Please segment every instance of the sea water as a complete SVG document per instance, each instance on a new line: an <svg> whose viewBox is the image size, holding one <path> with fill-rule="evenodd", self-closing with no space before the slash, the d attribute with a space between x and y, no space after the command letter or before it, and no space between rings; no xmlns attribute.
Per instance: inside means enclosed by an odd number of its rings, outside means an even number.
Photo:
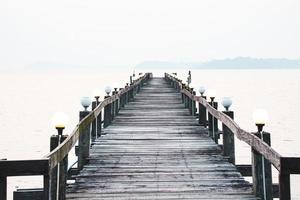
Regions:
<svg viewBox="0 0 300 200"><path fill-rule="evenodd" d="M92 96L94 88L98 88L103 91L101 99L105 95L104 88L109 85L113 87L124 87L126 82L129 82L129 77L133 70L123 69L109 69L100 71L33 71L1 72L0 77L0 158L15 159L27 159L40 158L49 152L49 137L56 132L50 122L53 114L58 111L66 112L70 119L65 130L66 135L70 133L78 122L78 112L82 110L79 99L83 96ZM263 108L268 111L270 118L264 129L271 133L272 147L282 155L287 156L300 156L300 151L298 147L300 143L299 133L300 127L300 70L192 70L192 85L196 90L200 86L205 86L207 90L212 89L217 91L216 101L221 101L222 97L231 97L234 103L230 109L235 112L235 120L243 129L255 132L256 128L252 120L252 113L257 108ZM27 188L42 187L42 177L8 177L8 197L12 200L12 191L16 188ZM251 164L250 147L246 144L236 140L236 163L241 164ZM300 185L300 175L291 175L292 199L300 199L300 192L296 190ZM189 70L167 70L168 73L177 72L179 77L185 82ZM154 76L163 76L164 70L154 70ZM273 168L273 182L278 182L277 171ZM72 150L70 157L70 163L76 160ZM136 74L141 71L145 72L150 70L136 70ZM219 104L219 110L224 109Z"/></svg>

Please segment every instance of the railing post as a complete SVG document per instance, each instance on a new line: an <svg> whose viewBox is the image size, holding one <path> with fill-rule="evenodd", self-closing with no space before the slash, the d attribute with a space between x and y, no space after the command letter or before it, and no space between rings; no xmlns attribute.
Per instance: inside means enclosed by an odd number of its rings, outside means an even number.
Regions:
<svg viewBox="0 0 300 200"><path fill-rule="evenodd" d="M119 98L116 98L115 103L115 116L118 114L119 110ZM115 94L118 94L118 90L117 92L118 88L114 88L115 90Z"/></svg>
<svg viewBox="0 0 300 200"><path fill-rule="evenodd" d="M97 119L93 120L91 130L91 138L92 142L94 142L97 136L96 137L97 133L97 124L96 120ZM92 110L94 110L97 106L97 102L95 101L93 101L92 104Z"/></svg>
<svg viewBox="0 0 300 200"><path fill-rule="evenodd" d="M0 179L0 199L2 200L6 200L7 198L7 177L5 176L1 176Z"/></svg>
<svg viewBox="0 0 300 200"><path fill-rule="evenodd" d="M64 200L65 198L66 183L67 177L68 160L68 156L66 156L63 160L59 162L59 163L56 167L51 170L51 175L50 187L51 199L57 199L57 194L59 200ZM57 146L63 142L67 137L67 135L52 135L50 139L50 151L54 150ZM59 184L57 184L57 181L59 181ZM58 189L57 187L58 185Z"/></svg>
<svg viewBox="0 0 300 200"><path fill-rule="evenodd" d="M133 101L134 99L134 94L133 90L134 92L134 87L132 87L129 91L129 96L128 101Z"/></svg>
<svg viewBox="0 0 300 200"><path fill-rule="evenodd" d="M280 170L279 175L279 199L282 200L289 200L291 199L290 188L290 174L285 172L283 171L285 170Z"/></svg>
<svg viewBox="0 0 300 200"><path fill-rule="evenodd" d="M186 102L185 95L186 94L182 93L182 102L186 108ZM182 90L185 89L185 84L182 84Z"/></svg>
<svg viewBox="0 0 300 200"><path fill-rule="evenodd" d="M87 163L87 158L89 157L90 143L90 127L89 125L84 129L83 129L79 127L80 134L78 144L78 170L82 170L84 165ZM79 117L80 121L87 116L90 112L88 111L80 111Z"/></svg>
<svg viewBox="0 0 300 200"><path fill-rule="evenodd" d="M120 95L119 106L119 110L124 107L124 97L125 97L124 93ZM119 88L119 92L120 91L124 88Z"/></svg>
<svg viewBox="0 0 300 200"><path fill-rule="evenodd" d="M49 191L50 187L50 178L49 174L45 174L43 177L43 187L44 193L43 197L45 200L49 200L50 199L50 195Z"/></svg>
<svg viewBox="0 0 300 200"><path fill-rule="evenodd" d="M125 94L126 94L125 97L126 97L125 100L125 106L129 101L129 91L127 90ZM126 87L124 88L128 88L129 87L128 83L126 83Z"/></svg>
<svg viewBox="0 0 300 200"><path fill-rule="evenodd" d="M198 107L199 123L200 125L206 127L207 125L207 114L206 107L204 106L200 103L198 103ZM206 96L200 96L205 99L206 99Z"/></svg>
<svg viewBox="0 0 300 200"><path fill-rule="evenodd" d="M216 143L217 145L218 143L219 133L218 126L218 122L217 118L213 117L209 112L208 115L208 121L209 129L208 127L209 135ZM218 108L218 103L213 101L214 102L209 102L210 105L217 110Z"/></svg>
<svg viewBox="0 0 300 200"><path fill-rule="evenodd" d="M114 119L115 115L115 101L116 100L112 101L111 106L111 121ZM114 96L115 92L114 90L112 93L112 96Z"/></svg>
<svg viewBox="0 0 300 200"><path fill-rule="evenodd" d="M191 101L191 112L192 116L195 116L196 114L196 103L192 98ZM196 94L196 92L194 91L192 93L194 97Z"/></svg>
<svg viewBox="0 0 300 200"><path fill-rule="evenodd" d="M111 117L112 119L111 113L112 115L111 111L112 113L112 108L111 104L113 103L111 103L107 104L104 108L104 128L106 128L111 122ZM109 96L105 96L105 99L111 97Z"/></svg>
<svg viewBox="0 0 300 200"><path fill-rule="evenodd" d="M190 113L191 114L192 114L191 109L191 105L192 105L191 101L193 101L189 98L191 97L186 96L187 102L187 107ZM192 92L190 88L188 88L188 91L191 95L192 93Z"/></svg>
<svg viewBox="0 0 300 200"><path fill-rule="evenodd" d="M102 125L102 112L100 112L96 119L97 121L97 137L101 137ZM101 102L100 101L96 104L99 105Z"/></svg>
<svg viewBox="0 0 300 200"><path fill-rule="evenodd" d="M269 200L273 199L272 194L273 196L272 187L272 178L271 165L269 161L264 158L261 154L254 149L252 147L252 170L253 186L253 190L257 197L259 197L262 199ZM264 142L270 145L270 134L265 132L261 133L254 133L255 136L261 138L262 135L262 137Z"/></svg>
<svg viewBox="0 0 300 200"><path fill-rule="evenodd" d="M234 135L230 129L223 123L222 122L223 140L223 155L229 158L230 159L228 159L230 163L235 164L235 140ZM234 112L232 111L223 111L223 113L230 117L232 119L234 119Z"/></svg>

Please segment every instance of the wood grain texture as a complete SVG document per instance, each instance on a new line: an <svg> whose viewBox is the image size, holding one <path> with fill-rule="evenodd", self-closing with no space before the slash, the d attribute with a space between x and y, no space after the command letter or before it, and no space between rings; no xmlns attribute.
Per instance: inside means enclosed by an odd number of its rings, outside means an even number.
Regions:
<svg viewBox="0 0 300 200"><path fill-rule="evenodd" d="M207 134L207 129L199 125L196 117L190 115L189 110L185 108L181 101L181 94L174 89L162 78L154 78L146 84L134 98L135 99L124 106L119 112L110 126L104 129L101 137L96 140L90 151L89 162L76 177L75 183L68 186L67 193L67 199L115 199L119 200L132 199L231 199L257 199L252 193L251 185L245 181L234 165L230 163L221 154L221 150Z"/></svg>

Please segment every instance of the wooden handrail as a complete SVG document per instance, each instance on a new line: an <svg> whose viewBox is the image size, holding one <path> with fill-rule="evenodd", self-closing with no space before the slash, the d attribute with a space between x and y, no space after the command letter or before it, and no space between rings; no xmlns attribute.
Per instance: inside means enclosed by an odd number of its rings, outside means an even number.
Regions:
<svg viewBox="0 0 300 200"><path fill-rule="evenodd" d="M270 164L266 163L270 167L266 167L265 165L258 164L260 168L263 166L264 170L268 170L268 173L271 174L271 164L277 169L279 173L279 196L280 200L287 200L291 199L290 190L290 174L300 174L300 157L283 157L270 146L267 142L270 142L270 139L263 139L259 138L263 135L269 137L269 133L264 133L258 136L258 134L254 133L248 132L239 127L239 125L230 117L233 117L233 111L232 116L228 116L228 111L225 113L221 112L214 108L211 104L206 101L206 99L200 96L192 95L196 93L192 89L183 84L181 80L169 74L165 73L165 77L170 83L173 86L179 91L181 92L184 104L188 98L190 102L197 102L204 108L201 112L205 112L201 114L199 110L199 123L206 125L206 111L211 115L211 118L214 118L220 121L226 129L240 140L246 143L251 147L252 151L252 175L254 183L253 185L254 191L257 195L261 196L262 195L261 191L257 192L257 188L261 188L263 183L266 190L266 186L269 188L267 193L268 199L272 197L270 193L272 192L272 181L271 177L266 177L268 184L261 182L263 182L261 177L264 176L257 171L257 163L254 162L260 162L259 160L261 156L265 158ZM188 107L193 114L195 108L193 107L194 103L188 103ZM234 160L234 152L231 152L229 159ZM228 150L232 151L232 147L225 146L224 148ZM202 117L200 122L200 113ZM231 139L233 143L235 138ZM214 124L216 122L210 122Z"/></svg>
<svg viewBox="0 0 300 200"><path fill-rule="evenodd" d="M207 110L212 116L216 118L228 127L237 138L242 141L246 143L257 151L261 154L268 160L270 161L277 170L280 170L280 161L281 155L278 153L271 147L259 138L254 135L253 134L253 133L248 132L240 128L238 124L228 116L222 112L219 111L214 108L203 98L199 96L197 96L191 95L189 91L185 89L182 89L181 92L185 94L191 99L198 102L204 106L205 106Z"/></svg>
<svg viewBox="0 0 300 200"><path fill-rule="evenodd" d="M185 94L188 97L192 100L198 102L204 106L211 115L219 120L228 127L237 138L242 141L246 143L262 155L269 161L270 161L275 168L279 171L293 171L289 170L287 165L282 166L282 160L292 160L299 163L299 164L293 166L294 172L300 173L300 162L300 158L286 157L282 156L266 143L252 133L244 130L233 120L228 116L222 112L219 111L212 107L205 99L200 96L194 96L191 92L184 88L180 80L170 74L166 74L167 77L178 84L181 89L181 93Z"/></svg>
<svg viewBox="0 0 300 200"><path fill-rule="evenodd" d="M121 95L131 90L139 84L144 80L150 75L150 73L146 73L146 74L133 83L132 85L121 90L116 94L110 97L103 100L97 107L78 123L72 133L58 146L52 151L43 157L50 159L49 171L59 164L59 162L62 161L69 152L71 150L78 140L81 132L81 130L83 130L95 120L105 106L112 103L113 102L117 99L119 99Z"/></svg>
<svg viewBox="0 0 300 200"><path fill-rule="evenodd" d="M58 186L50 182L57 180L57 176L61 177L66 175L66 172L57 173L57 167L59 163L66 164L65 162L69 152L77 142L81 136L85 136L87 129L101 113L102 109L104 109L104 114L106 106L110 106L123 97L128 95L128 93L132 93L134 96L134 90L138 89L144 81L152 77L152 73L145 73L144 75L132 83L131 85L119 90L118 93L114 92L112 96L104 99L99 105L85 116L76 126L72 133L63 140L60 145L59 145L49 153L44 156L40 159L32 160L0 160L0 199L6 199L7 195L7 177L10 176L38 175L43 175L44 179L43 195L43 199L47 200L52 198L53 192L57 192L50 189L53 187L57 187ZM125 103L130 100L128 98Z"/></svg>

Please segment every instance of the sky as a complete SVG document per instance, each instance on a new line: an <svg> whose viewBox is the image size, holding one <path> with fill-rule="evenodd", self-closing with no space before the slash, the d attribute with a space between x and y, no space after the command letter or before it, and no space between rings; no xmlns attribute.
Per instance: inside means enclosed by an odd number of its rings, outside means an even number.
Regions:
<svg viewBox="0 0 300 200"><path fill-rule="evenodd" d="M263 58L300 58L300 0L294 0L108 0L53 0L49 1L37 0L0 0L0 68L15 68L29 66L38 63L60 63L72 65L122 66L135 65L144 61L154 60L178 62L194 62L243 56Z"/></svg>

